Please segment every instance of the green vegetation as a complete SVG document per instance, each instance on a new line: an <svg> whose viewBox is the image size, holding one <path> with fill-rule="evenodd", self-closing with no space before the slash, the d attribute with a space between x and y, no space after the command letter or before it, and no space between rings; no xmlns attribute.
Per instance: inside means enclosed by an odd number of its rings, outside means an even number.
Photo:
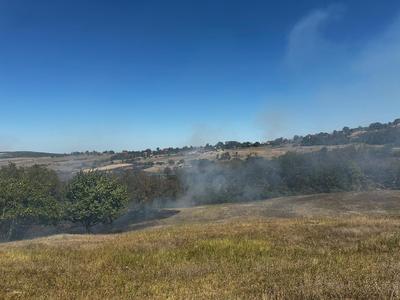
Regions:
<svg viewBox="0 0 400 300"><path fill-rule="evenodd" d="M400 268L398 262L400 258L400 220L396 217L355 217L296 219L236 219L225 223L183 225L114 235L80 236L66 236L0 245L0 298L102 299L111 298L138 299L289 299L338 299L399 298Z"/></svg>
<svg viewBox="0 0 400 300"><path fill-rule="evenodd" d="M61 216L60 198L61 200L61 185L55 172L40 166L35 166L27 168L18 168L11 163L9 166L0 168L0 239L10 239L16 237L23 226L34 224L44 224L55 223Z"/></svg>
<svg viewBox="0 0 400 300"><path fill-rule="evenodd" d="M66 220L82 223L88 231L92 225L99 223L109 223L119 216L122 210L127 205L127 195L125 187L107 174L98 172L78 173L65 188L55 172L38 165L30 167L16 167L13 163L0 169L0 240L8 240L17 238L23 234L24 230L33 225L41 225L56 224L61 221Z"/></svg>
<svg viewBox="0 0 400 300"><path fill-rule="evenodd" d="M119 177L122 183L127 186L130 200L138 206L169 203L170 204L178 200L182 203L190 205L255 200L280 196L336 192L341 191L355 191L375 189L400 189L400 163L398 155L390 147L349 146L329 151L325 148L311 153L301 153L289 152L275 159L266 159L259 157L249 157L245 160L228 157L223 153L217 161L205 160L191 161L192 168L167 168L163 174L156 175L130 170L120 173Z"/></svg>
<svg viewBox="0 0 400 300"><path fill-rule="evenodd" d="M289 152L277 158L267 159L256 157L249 157L245 160L230 158L213 161L205 160L191 161L192 167L167 169L164 174L152 175L132 170L121 172L115 174L98 172L78 173L63 189L55 173L42 167L18 168L12 165L2 168L0 174L0 202L2 214L0 219L2 238L15 238L24 227L35 224L47 224L67 220L80 223L88 230L98 223L110 223L118 217L129 202L130 209L145 209L149 206L160 207L175 205L193 205L215 203L252 201L280 196L367 190L376 189L400 189L400 162L396 151L389 147L348 146L328 151L325 147L320 151L309 153L299 153Z"/></svg>
<svg viewBox="0 0 400 300"><path fill-rule="evenodd" d="M128 170L119 175L120 182L127 187L130 202L138 207L154 203L156 200L161 206L163 202L173 201L179 198L181 189L179 180L176 175L149 175L144 172L139 172L131 170Z"/></svg>
<svg viewBox="0 0 400 300"><path fill-rule="evenodd" d="M66 218L74 223L79 222L86 228L88 233L91 227L99 223L110 223L117 218L125 207L128 201L127 194L125 187L106 174L96 171L91 171L86 173L80 172L73 178L67 187L66 198Z"/></svg>
<svg viewBox="0 0 400 300"><path fill-rule="evenodd" d="M250 157L245 160L233 159L225 161L216 161L200 160L194 163L192 168L180 170L176 170L176 177L180 184L180 194L189 197L188 201L194 204L227 202L252 200L269 198L278 196L365 190L378 188L391 189L399 189L400 160L393 153L391 149L383 147L377 148L358 146L349 146L345 148L328 151L325 147L320 151L304 154L289 152L275 159L270 160L258 157Z"/></svg>

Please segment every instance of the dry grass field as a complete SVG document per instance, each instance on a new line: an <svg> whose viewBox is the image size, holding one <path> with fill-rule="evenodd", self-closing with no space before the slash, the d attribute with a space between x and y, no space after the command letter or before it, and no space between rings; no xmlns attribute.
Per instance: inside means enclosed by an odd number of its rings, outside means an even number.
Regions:
<svg viewBox="0 0 400 300"><path fill-rule="evenodd" d="M84 169L90 169L109 164L111 156L110 154L94 155L73 155L54 157L27 157L5 158L0 158L0 167L8 165L9 163L13 163L20 167L27 167L32 166L36 164L45 166L55 171L64 179L69 178L74 174Z"/></svg>
<svg viewBox="0 0 400 300"><path fill-rule="evenodd" d="M41 299L126 299L265 299L388 298L400 298L400 192L375 192L370 193L349 193L282 198L245 204L218 205L182 209L172 217L161 220L145 229L116 234L88 235L60 235L32 240L0 244L0 299L36 298Z"/></svg>

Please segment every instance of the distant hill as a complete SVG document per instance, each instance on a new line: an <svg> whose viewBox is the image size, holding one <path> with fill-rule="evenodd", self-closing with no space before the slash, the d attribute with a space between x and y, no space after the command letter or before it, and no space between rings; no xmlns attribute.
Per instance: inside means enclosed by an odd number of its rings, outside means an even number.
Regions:
<svg viewBox="0 0 400 300"><path fill-rule="evenodd" d="M400 145L400 119L397 119L392 122L384 123L375 122L366 127L351 128L345 127L339 131L334 131L331 133L325 133L323 132L315 134L311 134L298 138L299 144L304 146L319 145L334 145L354 143L363 143L373 145L384 145L389 144L396 145Z"/></svg>
<svg viewBox="0 0 400 300"><path fill-rule="evenodd" d="M180 148L175 148L171 147L162 149L158 148L155 150L148 149L139 151L123 151L119 153L109 152L113 155L111 159L114 160L133 161L139 158L146 158L154 156L173 155L184 153L190 153L194 151L207 151L232 150L250 148L255 148L265 146L279 147L287 145L298 146L328 146L354 144L383 145L400 146L400 117L392 122L384 123L375 122L367 126L360 126L356 128L343 127L343 130L335 130L329 133L323 132L302 136L296 135L292 138L285 138L281 137L274 140L263 142L258 142L220 141L214 145L208 143L204 146L197 147L187 146Z"/></svg>
<svg viewBox="0 0 400 300"><path fill-rule="evenodd" d="M400 117L392 122L384 123L377 122L372 123L368 126L360 126L355 128L343 127L342 130L335 130L329 133L323 132L302 136L296 135L292 138L285 138L281 137L274 140L263 142L258 142L220 141L214 145L208 143L203 146L193 147L195 146L174 147L152 149L124 151L116 153L113 151L98 152L96 151L74 152L67 154L26 151L0 152L0 159L19 158L59 157L70 155L98 155L107 154L112 155L111 160L134 161L141 158L148 158L154 156L166 156L191 153L200 151L234 150L238 149L255 148L265 146L279 147L287 145L296 146L326 146L354 144L383 145L400 146Z"/></svg>
<svg viewBox="0 0 400 300"><path fill-rule="evenodd" d="M28 151L9 151L5 152L0 152L0 159L20 158L29 158L48 157L58 157L65 156L65 154L53 153L40 152Z"/></svg>

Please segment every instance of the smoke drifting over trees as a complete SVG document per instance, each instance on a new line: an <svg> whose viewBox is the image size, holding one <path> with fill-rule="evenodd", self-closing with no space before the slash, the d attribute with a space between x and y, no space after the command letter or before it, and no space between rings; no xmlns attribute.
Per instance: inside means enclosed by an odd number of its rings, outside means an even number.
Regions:
<svg viewBox="0 0 400 300"><path fill-rule="evenodd" d="M362 190L376 188L386 188L390 189L399 188L400 161L396 158L397 153L388 148L377 149L366 147L347 147L347 148L330 151L324 148L319 152L304 154L288 153L278 158L270 160L256 157L251 157L244 161L236 159L222 162L199 161L190 169L178 172L178 177L182 188L183 198L190 204L217 203L224 202L254 200L284 195L323 193L342 191Z"/></svg>
<svg viewBox="0 0 400 300"><path fill-rule="evenodd" d="M250 155L245 159L241 159L227 152L218 154L219 159L209 160L204 159L194 160L180 168L174 168L173 163L165 169L164 173L150 174L139 170L115 171L111 173L80 173L68 182L61 182L56 173L40 166L26 167L17 167L11 164L0 169L0 229L3 239L15 238L26 228L35 224L41 225L63 223L67 220L84 224L88 228L97 223L111 223L128 204L130 213L149 208L179 206L256 200L280 196L345 191L356 191L372 189L400 189L400 177L399 120L386 124L374 123L369 126L355 129L344 128L331 134L319 134L293 139L291 143L318 145L344 144L340 147L331 149L323 147L319 151L304 153L292 152L270 159ZM205 149L231 150L243 147L260 147L259 143L240 143L233 140L213 146L207 145ZM150 156L153 152L149 149L145 151L118 154L138 157L144 154ZM155 150L160 154L178 153L181 149L171 148L166 150ZM273 147L288 142L285 138L269 145ZM186 151L192 148L187 147L182 151ZM356 144L349 145L353 140Z"/></svg>

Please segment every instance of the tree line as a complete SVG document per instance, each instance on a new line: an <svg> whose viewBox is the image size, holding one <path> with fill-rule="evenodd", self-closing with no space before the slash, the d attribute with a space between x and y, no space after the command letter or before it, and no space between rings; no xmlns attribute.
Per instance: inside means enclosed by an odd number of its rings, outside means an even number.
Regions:
<svg viewBox="0 0 400 300"><path fill-rule="evenodd" d="M235 159L224 161L216 161L200 160L194 163L193 167L189 169L176 169L176 175L180 183L182 194L190 204L215 203L237 201L255 200L279 196L320 193L326 193L342 191L358 191L372 189L400 189L400 162L398 152L389 147L349 146L342 149L329 150L323 147L320 151L309 153L289 152L277 158L269 159L258 157L249 157L245 160Z"/></svg>
<svg viewBox="0 0 400 300"><path fill-rule="evenodd" d="M32 224L56 224L60 222L70 222L82 224L89 232L93 226L100 223L110 224L128 208L135 210L150 206L193 205L201 204L256 200L279 196L346 191L358 191L372 189L400 189L400 151L393 147L348 146L344 148L331 150L323 148L319 151L308 153L289 152L277 158L271 159L250 156L244 160L236 158L224 160L197 160L191 162L191 167L179 168L171 168L164 174L151 175L141 171L129 170L110 173L95 171L78 173L69 182L61 182L55 172L42 166L24 167L17 167L13 164L0 168L0 233L3 239L17 238L19 233Z"/></svg>
<svg viewBox="0 0 400 300"><path fill-rule="evenodd" d="M108 150L100 152L94 150L81 152L77 151L69 154L63 154L23 151L11 152L0 152L0 158L29 157L57 157L71 155L111 155L111 160L121 160L127 162L136 162L141 159L145 159L153 156L162 155L169 155L184 154L191 151L207 151L226 150L243 149L252 147L269 146L279 147L290 144L304 146L329 145L341 145L355 143L362 143L372 145L400 145L400 118L386 123L374 122L367 126L361 126L354 128L350 128L346 126L341 130L335 130L332 132L323 132L302 136L296 135L291 138L280 137L273 140L262 142L258 142L220 141L213 145L208 143L206 145L197 147L191 146L177 147L157 148L153 150L149 148L144 150L135 150L131 151L125 150L117 153L112 150Z"/></svg>
<svg viewBox="0 0 400 300"><path fill-rule="evenodd" d="M162 149L158 148L155 150L149 149L138 151L123 151L119 153L115 153L111 158L113 160L120 160L132 162L141 158L147 158L159 155L173 155L187 152L195 150L200 151L230 150L264 146L272 146L277 147L290 144L303 146L330 145L341 145L355 143L362 143L370 145L400 145L400 119L396 119L392 122L385 123L375 122L365 127L360 126L356 128L350 128L346 126L341 130L335 130L331 133L323 132L301 136L296 135L292 138L285 138L281 137L274 140L261 143L259 142L220 141L213 145L208 143L204 146L197 147L189 146L180 147L175 148L171 147Z"/></svg>

